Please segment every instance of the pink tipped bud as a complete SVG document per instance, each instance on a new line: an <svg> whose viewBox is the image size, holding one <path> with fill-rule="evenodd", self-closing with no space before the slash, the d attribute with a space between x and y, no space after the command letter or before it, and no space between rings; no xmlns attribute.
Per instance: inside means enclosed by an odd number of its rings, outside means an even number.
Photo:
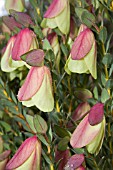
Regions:
<svg viewBox="0 0 113 170"><path fill-rule="evenodd" d="M100 123L101 122L102 122L104 114L104 104L100 103L98 103L94 105L91 109L89 113L88 120L91 126L92 125L93 126Z"/></svg>

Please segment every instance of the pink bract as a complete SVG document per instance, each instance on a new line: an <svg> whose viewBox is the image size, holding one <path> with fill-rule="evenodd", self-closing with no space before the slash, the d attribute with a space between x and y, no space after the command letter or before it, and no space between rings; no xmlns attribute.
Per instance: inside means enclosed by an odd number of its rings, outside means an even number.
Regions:
<svg viewBox="0 0 113 170"><path fill-rule="evenodd" d="M72 59L75 60L79 60L83 58L88 54L91 49L94 42L94 36L91 30L87 28L88 29L86 29L79 34L77 38L76 38L72 47L71 54Z"/></svg>
<svg viewBox="0 0 113 170"><path fill-rule="evenodd" d="M12 59L15 60L21 60L20 56L24 54L25 53L27 53L30 49L33 38L34 36L35 38L35 34L32 32L34 31L32 31L27 28L26 28L22 30L17 34L17 35L12 51Z"/></svg>
<svg viewBox="0 0 113 170"><path fill-rule="evenodd" d="M53 0L53 1L46 12L44 16L46 18L52 18L60 14L63 10L66 5L67 1L68 0Z"/></svg>
<svg viewBox="0 0 113 170"><path fill-rule="evenodd" d="M100 123L101 121L102 123L104 112L104 104L102 103L98 103L94 105L91 109L89 113L88 120L91 126L92 125L93 126Z"/></svg>

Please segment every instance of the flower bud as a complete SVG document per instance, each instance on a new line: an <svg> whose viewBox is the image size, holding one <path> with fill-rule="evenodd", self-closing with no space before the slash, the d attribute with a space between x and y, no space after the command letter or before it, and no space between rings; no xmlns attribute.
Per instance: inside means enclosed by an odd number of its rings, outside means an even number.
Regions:
<svg viewBox="0 0 113 170"><path fill-rule="evenodd" d="M44 112L49 112L53 110L54 106L54 102L52 90L52 80L50 70L45 66L41 66L43 67L32 67L29 72L25 81L23 85L20 89L18 93L18 98L20 102L21 100L24 106L30 107L34 105L39 109Z"/></svg>
<svg viewBox="0 0 113 170"><path fill-rule="evenodd" d="M41 144L39 140L38 140L36 136L32 136L34 137L31 137L25 140L23 143L12 158L8 163L6 166L6 170L11 170L15 169L16 170L22 169L24 170L27 166L27 170L40 170L40 166L41 154Z"/></svg>
<svg viewBox="0 0 113 170"><path fill-rule="evenodd" d="M5 3L5 7L8 12L9 12L10 9L17 10L15 11L20 11L20 12L24 10L24 0L6 0Z"/></svg>
<svg viewBox="0 0 113 170"><path fill-rule="evenodd" d="M53 1L46 12L44 16L44 20L42 22L41 26L44 27L48 27L52 29L58 27L60 31L64 34L68 34L69 33L70 23L70 9L69 0L53 0Z"/></svg>
<svg viewBox="0 0 113 170"><path fill-rule="evenodd" d="M101 129L102 125L102 122L94 126L91 126L89 123L88 119L88 115L87 114L83 120L82 120L73 133L70 140L70 143L73 148L79 148L83 147L87 145L92 141L93 141L94 138L100 133L102 128Z"/></svg>
<svg viewBox="0 0 113 170"><path fill-rule="evenodd" d="M70 71L72 72L81 74L82 73L91 73L91 74L95 79L97 78L96 61L97 56L96 43L93 33L90 29L86 27L86 28L82 26L83 27L82 29L80 28L79 34L75 40L72 46L71 53L66 63L65 69Z"/></svg>

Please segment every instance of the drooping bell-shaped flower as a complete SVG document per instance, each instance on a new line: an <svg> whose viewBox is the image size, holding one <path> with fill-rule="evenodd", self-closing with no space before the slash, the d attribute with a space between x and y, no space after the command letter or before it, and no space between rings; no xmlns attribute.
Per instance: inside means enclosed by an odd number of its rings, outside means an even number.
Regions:
<svg viewBox="0 0 113 170"><path fill-rule="evenodd" d="M0 154L0 170L6 170L6 165L9 159L9 156L11 151L9 150L5 151L4 152Z"/></svg>
<svg viewBox="0 0 113 170"><path fill-rule="evenodd" d="M81 74L82 73L91 73L92 77L96 79L97 77L96 61L97 55L96 47L96 43L93 32L88 28L87 27L82 25L80 28L79 33L72 46L71 52L69 57L66 63L65 70L68 72L72 72ZM70 71L67 71L68 70Z"/></svg>
<svg viewBox="0 0 113 170"><path fill-rule="evenodd" d="M52 90L52 80L50 70L45 66L41 66L43 67L32 67L30 70L24 83L20 89L18 93L18 97L19 101L22 101L22 104L28 107L30 107L34 105L39 109L44 112L49 112L53 110L54 106L54 100Z"/></svg>
<svg viewBox="0 0 113 170"><path fill-rule="evenodd" d="M90 124L88 120L89 114L84 117L84 118L77 127L73 133L70 140L70 143L73 148L80 148L85 146L87 147L88 145L88 150L90 153L94 153L99 152L99 151L101 147L104 136L105 126L105 118L103 118L103 119L99 124L92 126ZM96 140L97 138L98 135L98 140ZM99 112L98 113L99 115Z"/></svg>
<svg viewBox="0 0 113 170"><path fill-rule="evenodd" d="M8 12L9 12L10 8L11 9L22 12L24 9L24 0L5 0L5 7Z"/></svg>
<svg viewBox="0 0 113 170"><path fill-rule="evenodd" d="M58 27L60 31L64 34L68 34L69 33L70 23L70 9L69 0L53 0L51 4L46 12L44 16L44 20L42 22L42 24L41 24L43 28L46 27L53 28L51 29Z"/></svg>
<svg viewBox="0 0 113 170"><path fill-rule="evenodd" d="M21 61L16 61L12 60L12 50L17 36L15 35L16 36L12 36L9 40L4 52L1 60L1 70L5 72L11 72L18 68L19 67L23 66L25 64Z"/></svg>
<svg viewBox="0 0 113 170"><path fill-rule="evenodd" d="M27 168L27 170L40 170L40 166L41 154L41 144L39 140L38 140L36 136L32 136L34 137L31 137L25 140L15 154L12 158L8 163L6 166L6 170L11 170L15 169L16 170L21 170L19 169L23 170Z"/></svg>
<svg viewBox="0 0 113 170"><path fill-rule="evenodd" d="M35 36L34 32L27 28L24 28L24 29L20 31L17 35L12 51L12 59L18 61L16 60L21 60L20 56L21 56L25 53L26 53L31 50L39 48L38 47L38 43L36 38L36 34Z"/></svg>

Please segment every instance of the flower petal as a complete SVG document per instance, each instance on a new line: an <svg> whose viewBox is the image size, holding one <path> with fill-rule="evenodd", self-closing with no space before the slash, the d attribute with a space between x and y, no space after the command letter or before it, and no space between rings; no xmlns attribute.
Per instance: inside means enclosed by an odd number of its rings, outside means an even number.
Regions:
<svg viewBox="0 0 113 170"><path fill-rule="evenodd" d="M98 103L94 105L91 109L89 113L88 120L91 126L92 125L93 126L100 123L101 121L102 123L104 112L104 104L100 103Z"/></svg>
<svg viewBox="0 0 113 170"><path fill-rule="evenodd" d="M44 16L46 18L52 18L60 14L63 10L66 5L67 1L68 0L53 0L53 1L46 12Z"/></svg>
<svg viewBox="0 0 113 170"><path fill-rule="evenodd" d="M80 148L85 146L91 142L96 136L99 132L101 127L101 123L97 125L93 126L90 125L88 121L88 115L86 115L86 117L82 120L73 133L70 140L70 143L73 148Z"/></svg>
<svg viewBox="0 0 113 170"><path fill-rule="evenodd" d="M64 34L68 34L69 33L70 25L70 8L69 1L68 1L66 6L62 13L60 13L57 17L56 15L55 19L57 26L62 33Z"/></svg>
<svg viewBox="0 0 113 170"><path fill-rule="evenodd" d="M96 42L94 41L92 48L88 54L84 57L85 64L86 64L89 71L94 79L98 78L97 77L97 73L96 62L97 57L96 46Z"/></svg>
<svg viewBox="0 0 113 170"><path fill-rule="evenodd" d="M12 51L12 59L15 60L21 60L20 56L29 51L30 47L32 43L33 37L35 37L35 35L32 31L27 28L26 28L22 30L21 30L17 35Z"/></svg>
<svg viewBox="0 0 113 170"><path fill-rule="evenodd" d="M76 38L72 47L71 54L73 60L79 60L83 58L88 54L92 47L94 40L94 36L91 30L87 28L88 29L86 29L79 34L77 38Z"/></svg>
<svg viewBox="0 0 113 170"><path fill-rule="evenodd" d="M45 67L44 70L45 68L45 72L43 81L41 86L40 87L40 88L36 94L32 97L32 100L36 106L38 108L42 111L45 112L49 112L53 110L54 106L54 100L52 92L52 86L51 77L49 69Z"/></svg>
<svg viewBox="0 0 113 170"><path fill-rule="evenodd" d="M81 73L86 73L88 70L88 68L84 60L85 59L77 60L72 60L71 57L69 57L68 62L68 67L69 71L76 73L83 74Z"/></svg>
<svg viewBox="0 0 113 170"><path fill-rule="evenodd" d="M98 154L100 150L104 139L105 133L105 127L106 123L105 118L104 116L102 123L101 121L101 129L97 136L92 140L94 141L92 141L86 146L89 153L94 154L95 152L96 156Z"/></svg>
<svg viewBox="0 0 113 170"><path fill-rule="evenodd" d="M13 157L8 163L6 167L7 170L11 170L17 168L25 162L30 156L34 150L36 146L37 142L37 138L38 137L34 136L32 137L31 137L25 140L16 153Z"/></svg>
<svg viewBox="0 0 113 170"><path fill-rule="evenodd" d="M18 99L21 101L28 100L33 97L40 87L42 83L44 75L44 68L42 67L32 67L29 72L25 81L23 85L19 90L18 95Z"/></svg>

